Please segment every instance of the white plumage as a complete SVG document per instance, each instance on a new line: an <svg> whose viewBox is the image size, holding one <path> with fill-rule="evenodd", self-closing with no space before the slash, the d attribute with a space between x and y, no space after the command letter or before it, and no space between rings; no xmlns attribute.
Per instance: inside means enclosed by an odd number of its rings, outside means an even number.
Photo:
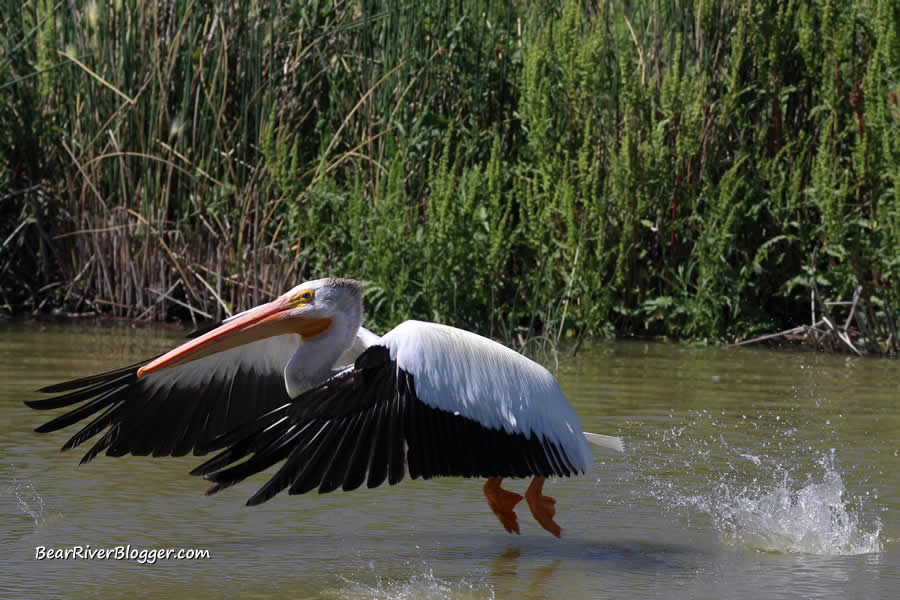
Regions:
<svg viewBox="0 0 900 600"><path fill-rule="evenodd" d="M583 473L593 469L593 457L584 436L579 418L562 393L554 377L542 366L500 344L471 332L443 325L416 321L406 321L387 333L379 342L387 347L399 368L413 375L416 393L425 404L475 420L485 427L523 433L529 438L533 435L545 436L566 448L575 467Z"/></svg>

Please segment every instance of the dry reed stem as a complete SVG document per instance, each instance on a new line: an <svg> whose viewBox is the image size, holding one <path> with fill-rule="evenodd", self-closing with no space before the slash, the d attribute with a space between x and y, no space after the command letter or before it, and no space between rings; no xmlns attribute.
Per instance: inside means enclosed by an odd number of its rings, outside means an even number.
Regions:
<svg viewBox="0 0 900 600"><path fill-rule="evenodd" d="M131 104L133 105L136 101L111 84L80 61L73 56L63 51L57 50L56 53L73 62L95 79L103 85L108 88Z"/></svg>

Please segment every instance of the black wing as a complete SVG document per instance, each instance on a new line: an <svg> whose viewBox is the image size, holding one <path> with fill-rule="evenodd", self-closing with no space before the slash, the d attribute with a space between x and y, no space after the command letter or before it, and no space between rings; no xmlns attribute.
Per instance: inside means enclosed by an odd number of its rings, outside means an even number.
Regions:
<svg viewBox="0 0 900 600"><path fill-rule="evenodd" d="M208 494L230 486L281 461L286 461L273 476L246 504L258 505L289 486L289 494L301 494L317 488L321 494L340 488L349 492L365 483L368 487L401 482L408 468L410 477L461 476L465 477L488 476L511 477L570 475L577 471L559 445L538 437L488 428L472 419L427 405L416 396L413 376L399 368L386 347L378 345L368 348L354 364L322 384L221 439L229 447L191 472L215 483ZM243 463L233 464L250 455Z"/></svg>
<svg viewBox="0 0 900 600"><path fill-rule="evenodd" d="M105 431L82 459L82 463L89 461L102 451L111 456L133 455L182 456L192 451L197 455L222 448L218 441L225 434L290 401L284 383L283 368L300 344L299 335L285 335L266 339L138 378L137 371L146 361L116 370L42 388L41 392L62 394L48 399L25 401L28 406L40 410L68 407L81 403L78 407L38 427L36 431L43 433L55 431L81 421L92 419L61 448L66 451Z"/></svg>

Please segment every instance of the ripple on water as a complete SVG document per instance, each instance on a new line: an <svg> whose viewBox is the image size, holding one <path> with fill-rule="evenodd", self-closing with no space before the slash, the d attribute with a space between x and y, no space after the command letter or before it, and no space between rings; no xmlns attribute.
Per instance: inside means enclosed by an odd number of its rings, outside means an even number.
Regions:
<svg viewBox="0 0 900 600"><path fill-rule="evenodd" d="M405 600L486 599L492 600L495 596L491 586L471 582L465 579L450 581L435 576L431 568L423 567L421 571L410 576L394 577L375 575L372 584L343 578L346 585L333 592L333 597L350 600L376 599L381 600Z"/></svg>

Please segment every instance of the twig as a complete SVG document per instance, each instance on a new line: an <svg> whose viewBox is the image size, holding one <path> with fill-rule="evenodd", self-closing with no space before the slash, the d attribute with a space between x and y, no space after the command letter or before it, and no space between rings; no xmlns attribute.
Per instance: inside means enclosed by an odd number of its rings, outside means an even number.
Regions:
<svg viewBox="0 0 900 600"><path fill-rule="evenodd" d="M64 140L62 140L61 145L72 160L81 174L88 186L92 191L101 205L104 209L104 211L108 211L108 207L106 203L82 165L68 146Z"/></svg>
<svg viewBox="0 0 900 600"><path fill-rule="evenodd" d="M575 342L569 352L569 357L575 357L578 351L584 340L586 329L585 327L582 327L579 332L576 338Z"/></svg>
<svg viewBox="0 0 900 600"><path fill-rule="evenodd" d="M129 270L132 280L132 288L136 297L134 303L136 308L144 305L143 289L139 282L135 266L135 262L133 260L129 262Z"/></svg>
<svg viewBox="0 0 900 600"><path fill-rule="evenodd" d="M25 218L16 228L6 239L0 247L0 255L2 252L11 241L19 232L24 226L28 224L29 220Z"/></svg>
<svg viewBox="0 0 900 600"><path fill-rule="evenodd" d="M28 187L21 189L11 191L0 197L0 201L5 201L13 198L20 195L28 194L34 191L40 190L42 184L35 184ZM0 89L2 89L1 85Z"/></svg>
<svg viewBox="0 0 900 600"><path fill-rule="evenodd" d="M811 263L811 281L810 285L811 299L811 304L812 326L815 327L816 319L816 296L817 292L816 275L816 260L819 248L818 244L814 247Z"/></svg>
<svg viewBox="0 0 900 600"><path fill-rule="evenodd" d="M134 225L129 223L130 224L113 225L108 227L104 227L83 229L55 235L52 239L61 239L74 236L99 233L110 233L117 232L123 229L129 229Z"/></svg>
<svg viewBox="0 0 900 600"><path fill-rule="evenodd" d="M188 304L178 300L166 294L154 289L150 288L149 290L153 293L157 294L170 301L189 310L191 314L195 313L205 317L208 319L212 320L213 316L207 313Z"/></svg>
<svg viewBox="0 0 900 600"><path fill-rule="evenodd" d="M576 249L573 264L568 283L564 303L564 308L559 328L557 334L555 343L557 346L564 327L573 279L578 260L580 248L580 244Z"/></svg>
<svg viewBox="0 0 900 600"><path fill-rule="evenodd" d="M107 153L93 157L85 163L85 166L91 166L108 158L117 158L121 156L128 157L136 157L161 163L174 169L193 179L197 173L216 185L224 186L225 184L201 169L194 169L192 164L192 170L189 170L176 164L169 159L143 152L124 151Z"/></svg>
<svg viewBox="0 0 900 600"><path fill-rule="evenodd" d="M160 302L165 298L169 298L169 294L182 282L179 278L167 291L165 294L162 294L149 306L135 319L140 320L156 306Z"/></svg>
<svg viewBox="0 0 900 600"><path fill-rule="evenodd" d="M820 321L813 324L813 326L803 325L779 332L764 335L754 338L734 343L725 347L727 348L731 348L745 345L783 336L803 333L823 323Z"/></svg>
<svg viewBox="0 0 900 600"><path fill-rule="evenodd" d="M875 338L874 333L869 326L868 319L864 314L865 310L858 310L855 315L857 326L866 339L870 347L872 342Z"/></svg>
<svg viewBox="0 0 900 600"><path fill-rule="evenodd" d="M892 308L890 302L889 296L885 293L884 300L884 306L887 323L890 331L888 348L896 349L897 343L897 331L895 321L894 321Z"/></svg>
<svg viewBox="0 0 900 600"><path fill-rule="evenodd" d="M96 259L96 255L92 254L89 259L84 265L74 279L71 280L68 285L66 294L61 304L65 305L66 302L74 286L79 280L83 275L86 270L92 265Z"/></svg>
<svg viewBox="0 0 900 600"><path fill-rule="evenodd" d="M841 331L837 329L831 320L827 317L823 316L823 320L828 327L836 336L854 352L858 355L862 357L862 354L852 343L846 333Z"/></svg>
<svg viewBox="0 0 900 600"><path fill-rule="evenodd" d="M76 58L74 56L63 51L57 50L58 54L72 61L105 86L134 106L135 100L131 98L97 74Z"/></svg>
<svg viewBox="0 0 900 600"><path fill-rule="evenodd" d="M257 286L256 282L249 282L240 278L235 275L229 275L227 276L223 276L223 280L228 282L234 284L233 288L239 286L243 286L247 289L251 289L258 288L265 295L271 296L274 295L273 291L264 287ZM211 268L201 264L198 264L193 266L211 275L217 275ZM239 305L240 300L238 300Z"/></svg>
<svg viewBox="0 0 900 600"><path fill-rule="evenodd" d="M216 254L216 297L220 298L222 293L223 265L223 258L221 245L217 245ZM217 320L221 320L223 315L221 301L217 306L217 311L216 316ZM230 314L227 310L224 314Z"/></svg>
<svg viewBox="0 0 900 600"><path fill-rule="evenodd" d="M847 333L835 330L835 332L840 340L843 342L853 351L859 356L863 355L852 343Z"/></svg>
<svg viewBox="0 0 900 600"><path fill-rule="evenodd" d="M858 285L854 292L851 309L849 314L846 320L843 328L846 333L849 326L853 319L856 310L857 304L861 294L863 288L862 285Z"/></svg>
<svg viewBox="0 0 900 600"><path fill-rule="evenodd" d="M641 81L642 85L644 84L646 67L644 59L643 50L638 41L634 31L630 22L626 16L624 19L627 26L630 32L638 53L639 62L641 69Z"/></svg>
<svg viewBox="0 0 900 600"><path fill-rule="evenodd" d="M158 229L154 228L141 214L132 209L128 209L128 213L139 219L141 221L156 234L157 240L170 259L173 265L179 273L184 284L187 288L191 295L196 301L200 301L199 297L188 281L180 263L173 252L166 243Z"/></svg>
<svg viewBox="0 0 900 600"><path fill-rule="evenodd" d="M190 265L186 266L191 272L204 286L211 293L218 303L220 307L224 310L226 315L230 317L232 313L230 309L214 288Z"/></svg>
<svg viewBox="0 0 900 600"><path fill-rule="evenodd" d="M314 182L320 180L323 174L322 170L326 162L326 158L337 141L341 133L352 117L374 91L377 88L395 72L405 64L406 60L401 60L396 66L385 74L371 87L366 91L347 115L333 136L325 150L322 154L322 158L312 180Z"/></svg>

